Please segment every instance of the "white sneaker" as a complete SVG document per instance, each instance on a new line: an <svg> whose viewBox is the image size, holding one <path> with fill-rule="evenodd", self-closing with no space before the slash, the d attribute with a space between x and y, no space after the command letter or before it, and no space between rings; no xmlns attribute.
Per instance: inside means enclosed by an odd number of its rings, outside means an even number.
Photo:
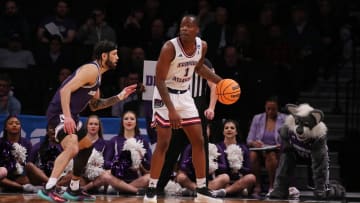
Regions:
<svg viewBox="0 0 360 203"><path fill-rule="evenodd" d="M21 187L23 187L23 191L29 193L36 193L37 191L36 187L34 185L30 184L26 184Z"/></svg>
<svg viewBox="0 0 360 203"><path fill-rule="evenodd" d="M118 193L118 191L110 185L107 187L107 189L106 194L110 194L114 195Z"/></svg>
<svg viewBox="0 0 360 203"><path fill-rule="evenodd" d="M295 187L289 187L288 191L289 189L289 198L293 198L296 199L300 197L300 191Z"/></svg>

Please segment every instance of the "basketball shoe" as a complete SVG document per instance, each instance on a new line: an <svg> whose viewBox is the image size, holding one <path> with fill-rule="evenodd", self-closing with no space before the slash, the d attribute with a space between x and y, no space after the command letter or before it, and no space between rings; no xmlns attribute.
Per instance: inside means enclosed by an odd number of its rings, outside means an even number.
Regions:
<svg viewBox="0 0 360 203"><path fill-rule="evenodd" d="M215 198L215 196L211 194L211 193L207 187L203 187L201 188L196 188L196 198L193 200L196 202L200 202L217 203L223 203L223 200L218 198Z"/></svg>
<svg viewBox="0 0 360 203"><path fill-rule="evenodd" d="M145 192L144 201L144 202L151 203L156 203L157 201L157 192L156 188L152 187L148 187Z"/></svg>
<svg viewBox="0 0 360 203"><path fill-rule="evenodd" d="M72 191L69 186L66 192L65 191L62 197L68 200L75 201L95 201L96 199L96 197L87 193L81 189L80 189L76 191Z"/></svg>
<svg viewBox="0 0 360 203"><path fill-rule="evenodd" d="M37 195L41 198L48 201L58 203L65 203L69 202L68 200L64 198L56 191L55 187L52 188L48 190L44 189L38 190Z"/></svg>

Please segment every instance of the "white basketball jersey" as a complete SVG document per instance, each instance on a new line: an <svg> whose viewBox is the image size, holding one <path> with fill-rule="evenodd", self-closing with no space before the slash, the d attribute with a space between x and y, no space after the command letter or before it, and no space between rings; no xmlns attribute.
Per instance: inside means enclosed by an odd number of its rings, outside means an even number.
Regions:
<svg viewBox="0 0 360 203"><path fill-rule="evenodd" d="M180 39L177 37L170 40L170 42L174 45L175 51L175 57L171 63L165 83L166 83L167 87L178 90L185 90L189 89L189 86L191 82L195 68L202 55L202 40L198 37L196 37L196 51L190 56L186 54L181 44Z"/></svg>

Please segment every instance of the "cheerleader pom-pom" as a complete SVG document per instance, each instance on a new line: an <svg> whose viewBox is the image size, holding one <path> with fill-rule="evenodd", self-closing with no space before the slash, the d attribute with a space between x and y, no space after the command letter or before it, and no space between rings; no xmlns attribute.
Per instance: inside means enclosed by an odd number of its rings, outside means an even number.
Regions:
<svg viewBox="0 0 360 203"><path fill-rule="evenodd" d="M19 144L17 143L15 143L12 145L13 149L11 152L14 157L16 161L15 167L16 169L15 173L19 175L23 173L24 172L24 168L22 164L24 164L26 160L27 149Z"/></svg>
<svg viewBox="0 0 360 203"><path fill-rule="evenodd" d="M104 171L104 169L99 167L93 166L88 166L85 171L85 178L86 176L89 180L93 181L94 180L101 175Z"/></svg>
<svg viewBox="0 0 360 203"><path fill-rule="evenodd" d="M137 140L134 138L130 138L126 140L123 147L123 151L127 150L131 152L132 167L136 169L138 169L146 152L146 149L145 149L142 141L141 140Z"/></svg>
<svg viewBox="0 0 360 203"><path fill-rule="evenodd" d="M16 169L15 174L19 175L23 174L24 170L24 168L18 161L15 166L16 166Z"/></svg>
<svg viewBox="0 0 360 203"><path fill-rule="evenodd" d="M104 158L102 154L102 153L99 152L95 149L93 149L91 156L89 158L87 165L89 165L99 167L103 167L104 162Z"/></svg>
<svg viewBox="0 0 360 203"><path fill-rule="evenodd" d="M103 167L104 161L103 155L99 152L97 150L93 149L91 156L89 158L85 171L85 178L86 176L89 180L93 180L96 178L101 175L101 173L105 170L101 167Z"/></svg>
<svg viewBox="0 0 360 203"><path fill-rule="evenodd" d="M15 143L11 146L13 146L12 154L17 161L21 163L25 163L27 154L27 149L19 144L17 143Z"/></svg>
<svg viewBox="0 0 360 203"><path fill-rule="evenodd" d="M241 149L238 145L234 144L230 144L225 151L226 155L227 153L227 158L231 169L232 169L235 171L237 171L241 169L243 161L243 153Z"/></svg>
<svg viewBox="0 0 360 203"><path fill-rule="evenodd" d="M218 164L217 160L219 155L221 154L219 152L218 154L218 149L216 145L211 143L209 143L209 148L208 146L209 154L209 173L211 174L217 170L218 168Z"/></svg>

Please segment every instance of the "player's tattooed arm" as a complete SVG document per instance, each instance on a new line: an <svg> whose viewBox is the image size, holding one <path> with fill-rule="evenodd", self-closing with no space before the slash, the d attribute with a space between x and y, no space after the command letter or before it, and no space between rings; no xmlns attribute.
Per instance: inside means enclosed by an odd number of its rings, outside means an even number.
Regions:
<svg viewBox="0 0 360 203"><path fill-rule="evenodd" d="M95 111L109 107L117 103L122 100L116 95L108 98L94 98L89 101L89 106L92 111Z"/></svg>

